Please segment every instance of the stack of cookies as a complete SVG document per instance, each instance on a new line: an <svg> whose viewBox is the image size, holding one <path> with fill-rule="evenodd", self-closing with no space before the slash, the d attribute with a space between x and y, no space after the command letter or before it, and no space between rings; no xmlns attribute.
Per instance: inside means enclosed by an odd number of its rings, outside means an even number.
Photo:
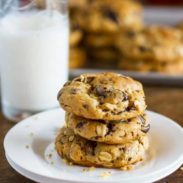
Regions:
<svg viewBox="0 0 183 183"><path fill-rule="evenodd" d="M121 59L119 63L119 68L126 70L149 71L163 72L170 73L183 73L183 35L181 30L172 27L158 26L151 26L147 27L144 27L142 30L134 32L127 32L125 36L123 33L117 42L118 47L121 51L122 55Z"/></svg>
<svg viewBox="0 0 183 183"><path fill-rule="evenodd" d="M112 66L117 66L117 63L120 57L120 53L116 46L115 42L118 38L119 33L123 30L135 30L140 28L142 24L142 9L141 5L131 0L116 0L111 3L111 0L80 0L76 3L74 0L70 0L70 12L71 24L73 19L77 21L81 29L84 33L83 42L82 42L85 48L87 54L89 67L95 67L109 68Z"/></svg>
<svg viewBox="0 0 183 183"><path fill-rule="evenodd" d="M138 163L144 159L145 153L148 148L148 138L146 133L148 132L150 127L145 112L146 107L144 93L142 86L140 83L128 77L119 74L111 73L103 73L99 74L84 74L65 84L58 94L58 99L62 108L66 111L66 126L62 128L55 142L57 153L63 158L75 164L89 166L113 168L128 169L132 168L134 164Z"/></svg>

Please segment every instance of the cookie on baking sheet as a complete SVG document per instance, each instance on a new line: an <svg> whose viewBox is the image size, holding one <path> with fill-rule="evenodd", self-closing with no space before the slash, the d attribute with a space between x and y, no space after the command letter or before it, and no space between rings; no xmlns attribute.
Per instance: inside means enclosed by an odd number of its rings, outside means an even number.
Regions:
<svg viewBox="0 0 183 183"><path fill-rule="evenodd" d="M65 84L58 94L58 99L62 108L66 111L85 118L90 119L113 120L123 120L132 118L137 116L143 114L146 108L145 99L143 88L141 83L132 79L132 78L128 77L115 73L100 73L98 74L84 74L80 76Z"/></svg>
<svg viewBox="0 0 183 183"><path fill-rule="evenodd" d="M78 14L77 18L82 28L88 32L97 32L95 33L104 32L109 32L107 33L118 32L124 28L130 28L137 29L141 27L142 21L142 6L138 3L131 0L116 0L111 3L111 0L99 0L97 1L93 1L88 8L82 9L82 11L78 12Z"/></svg>
<svg viewBox="0 0 183 183"><path fill-rule="evenodd" d="M146 72L156 72L172 74L183 74L183 59L172 62L162 62L143 60L137 60L127 59L123 58L122 60L118 62L118 68L125 70L139 71Z"/></svg>
<svg viewBox="0 0 183 183"><path fill-rule="evenodd" d="M125 144L121 145L110 145L102 143L87 140L79 136L74 134L74 133L71 129L64 127L63 127L60 132L56 139L55 144L56 150L59 155L63 158L68 160L74 163L79 165L100 167L115 168L127 169L137 163L143 160L145 156L145 153L148 148L149 144L148 139L146 135L142 136L135 140Z"/></svg>
<svg viewBox="0 0 183 183"><path fill-rule="evenodd" d="M141 136L142 136L149 131L150 127L147 117L145 114L128 120L114 121L110 121L92 120L80 117L75 115L71 113L66 113L66 117L65 120L68 127L74 131L74 133L86 139L94 141L101 142L109 144L122 144L137 139Z"/></svg>
<svg viewBox="0 0 183 183"><path fill-rule="evenodd" d="M75 47L70 49L69 62L69 68L73 69L76 68L83 68L81 67L85 66L86 60L87 60L86 58L86 54L84 50L85 49Z"/></svg>
<svg viewBox="0 0 183 183"><path fill-rule="evenodd" d="M146 27L140 31L127 31L126 34L122 33L117 42L118 47L121 51L124 57L131 59L142 60L152 60L160 62L166 62L175 61L181 59L183 59L183 42L182 40L183 36L182 32L178 29L172 27L154 26L148 26L150 27Z"/></svg>

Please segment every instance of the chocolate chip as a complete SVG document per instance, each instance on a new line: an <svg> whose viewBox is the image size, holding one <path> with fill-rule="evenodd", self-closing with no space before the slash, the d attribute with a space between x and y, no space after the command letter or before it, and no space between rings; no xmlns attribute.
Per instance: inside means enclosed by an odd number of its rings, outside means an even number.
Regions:
<svg viewBox="0 0 183 183"><path fill-rule="evenodd" d="M91 83L95 78L94 76L88 76L87 79L87 83Z"/></svg>
<svg viewBox="0 0 183 183"><path fill-rule="evenodd" d="M113 11L113 10L106 8L105 7L104 12L105 16L114 22L118 23L118 17L116 13L116 12Z"/></svg>
<svg viewBox="0 0 183 183"><path fill-rule="evenodd" d="M106 136L110 134L110 133L115 131L114 127L115 125L111 123L108 123L107 126L108 130L106 134Z"/></svg>
<svg viewBox="0 0 183 183"><path fill-rule="evenodd" d="M76 128L82 128L85 122L82 121L80 122L76 125Z"/></svg>
<svg viewBox="0 0 183 183"><path fill-rule="evenodd" d="M151 49L141 45L140 47L139 45L139 50L142 52L146 52L151 50Z"/></svg>
<svg viewBox="0 0 183 183"><path fill-rule="evenodd" d="M75 88L73 88L70 90L70 94L77 94L77 93L79 90Z"/></svg>
<svg viewBox="0 0 183 183"><path fill-rule="evenodd" d="M141 122L144 126L146 123L146 122L145 118L141 115L139 117L141 121Z"/></svg>
<svg viewBox="0 0 183 183"><path fill-rule="evenodd" d="M141 130L142 132L147 133L150 129L150 124L146 125L148 126L143 126Z"/></svg>
<svg viewBox="0 0 183 183"><path fill-rule="evenodd" d="M97 145L97 142L93 141L87 141L85 148L86 147L87 154L88 153L94 156L95 154L95 149Z"/></svg>
<svg viewBox="0 0 183 183"><path fill-rule="evenodd" d="M128 161L131 161L133 159L130 157L129 156Z"/></svg>
<svg viewBox="0 0 183 183"><path fill-rule="evenodd" d="M119 150L121 151L125 151L125 148L124 147L120 147Z"/></svg>
<svg viewBox="0 0 183 183"><path fill-rule="evenodd" d="M81 105L86 109L90 108L89 107L89 106L90 105L86 104Z"/></svg>
<svg viewBox="0 0 183 183"><path fill-rule="evenodd" d="M95 136L94 139L97 140L102 137L100 136Z"/></svg>
<svg viewBox="0 0 183 183"><path fill-rule="evenodd" d="M123 101L127 101L128 100L128 96L125 92L121 92L123 93Z"/></svg>

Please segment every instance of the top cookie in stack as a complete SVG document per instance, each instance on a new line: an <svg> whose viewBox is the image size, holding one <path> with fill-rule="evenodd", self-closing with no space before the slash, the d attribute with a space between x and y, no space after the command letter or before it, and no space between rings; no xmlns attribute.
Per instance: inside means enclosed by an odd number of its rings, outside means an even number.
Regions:
<svg viewBox="0 0 183 183"><path fill-rule="evenodd" d="M131 168L134 164L143 160L147 149L148 149L148 139L146 133L149 131L150 127L145 111L146 107L144 94L142 86L140 83L128 77L119 74L111 73L102 73L100 74L84 74L65 84L58 94L58 99L62 107L66 112L66 127L63 127L55 142L57 151L60 156L76 164L88 166L106 167L126 169Z"/></svg>
<svg viewBox="0 0 183 183"><path fill-rule="evenodd" d="M124 120L132 118L137 116L143 114L146 108L144 92L141 83L138 82L128 77L113 73L105 73L101 74L84 74L70 82L66 83L58 95L58 99L61 105L65 111L69 112L74 114L88 119L107 120Z"/></svg>

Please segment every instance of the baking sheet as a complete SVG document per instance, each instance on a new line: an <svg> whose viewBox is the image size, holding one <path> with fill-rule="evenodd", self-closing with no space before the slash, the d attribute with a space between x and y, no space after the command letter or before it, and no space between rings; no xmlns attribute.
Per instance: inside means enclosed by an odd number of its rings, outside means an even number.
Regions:
<svg viewBox="0 0 183 183"><path fill-rule="evenodd" d="M70 77L72 78L84 73L93 73L110 71L119 73L130 76L142 82L147 84L166 85L183 86L183 75L174 75L162 74L154 72L143 73L134 71L127 71L111 69L73 69L71 70L70 71ZM144 16L144 23L150 25L150 24L169 25L173 25L173 26L182 21L183 23L183 8L179 7L172 7L174 8L168 7L155 7L147 6L149 7L145 7Z"/></svg>

